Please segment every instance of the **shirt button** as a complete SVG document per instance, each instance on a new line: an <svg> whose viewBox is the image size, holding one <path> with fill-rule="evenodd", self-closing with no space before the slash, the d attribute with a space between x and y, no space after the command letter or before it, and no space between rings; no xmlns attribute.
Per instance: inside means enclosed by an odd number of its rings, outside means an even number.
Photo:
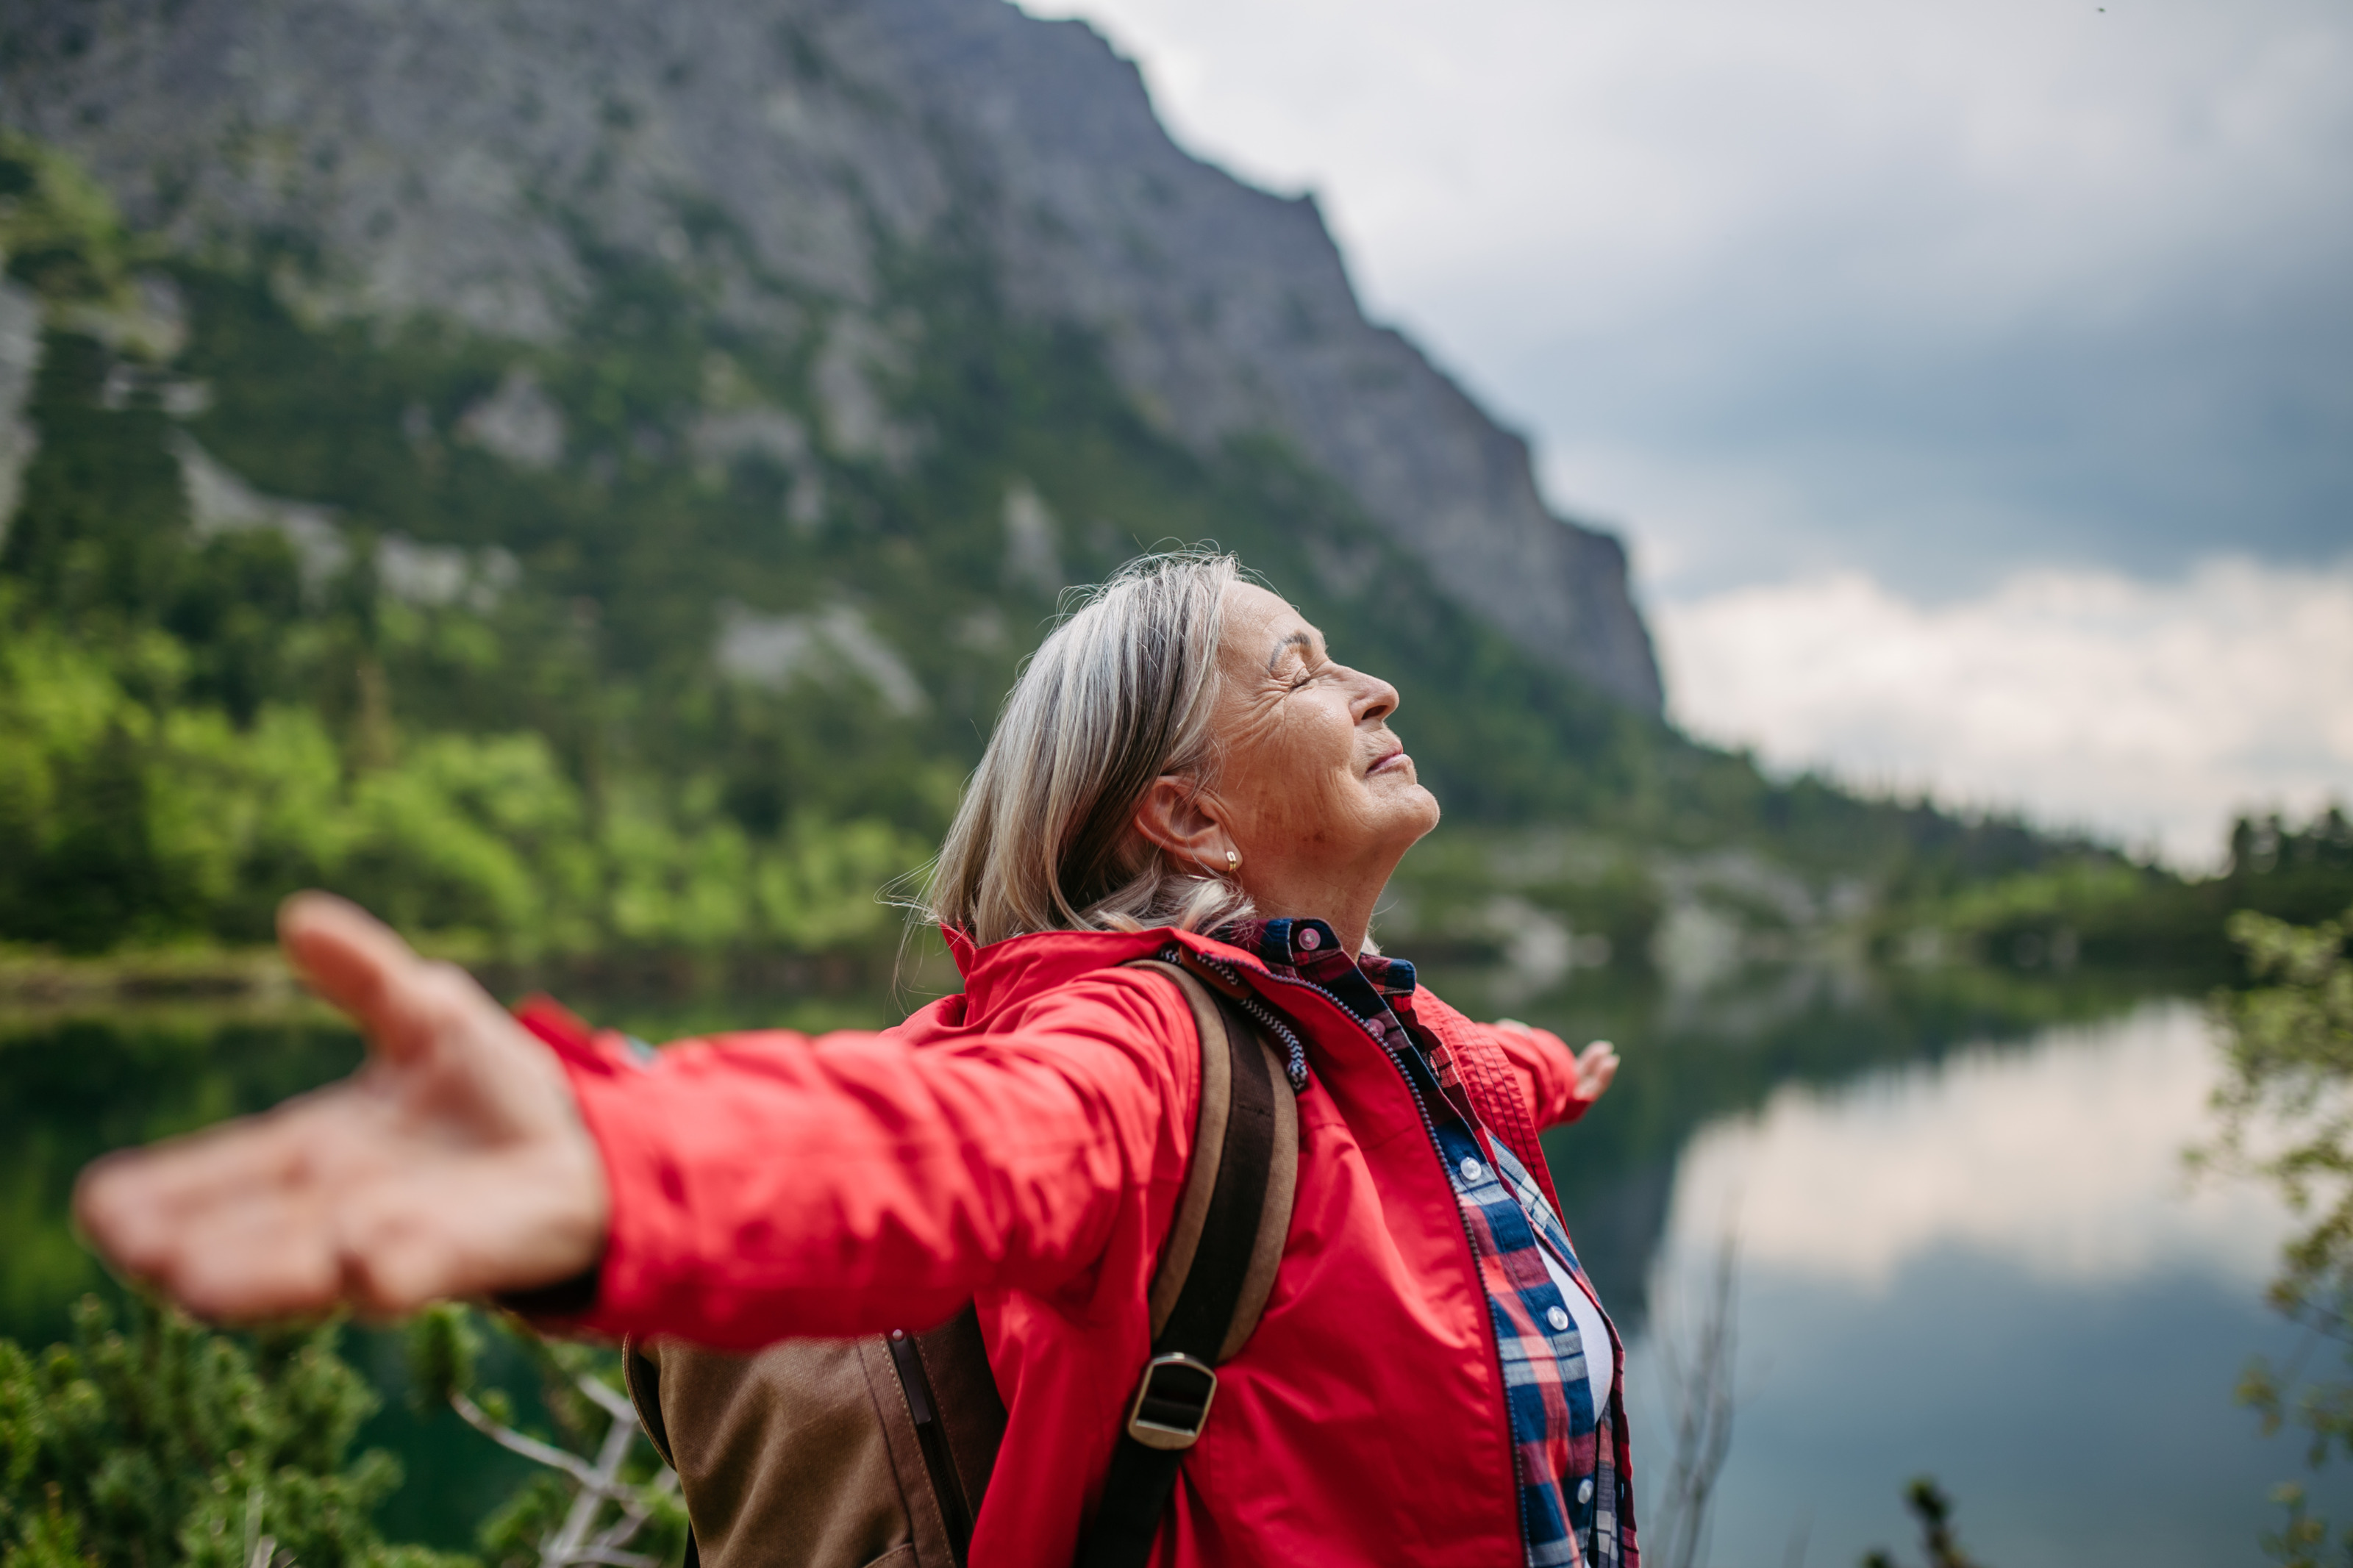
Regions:
<svg viewBox="0 0 2353 1568"><path fill-rule="evenodd" d="M1302 929L1296 935L1297 945L1303 950L1313 951L1321 945L1321 933L1312 927Z"/></svg>
<svg viewBox="0 0 2353 1568"><path fill-rule="evenodd" d="M1589 1503L1594 1494L1594 1483L1589 1478L1580 1482L1577 1491L1577 1501L1581 1504Z"/></svg>
<svg viewBox="0 0 2353 1568"><path fill-rule="evenodd" d="M1554 1306L1548 1310L1546 1315L1547 1321L1556 1331L1564 1331L1569 1327L1570 1316L1565 1309L1559 1306Z"/></svg>
<svg viewBox="0 0 2353 1568"><path fill-rule="evenodd" d="M1477 1159L1466 1156L1461 1160L1459 1169L1463 1178L1467 1181L1475 1183L1481 1180L1484 1173L1483 1168Z"/></svg>

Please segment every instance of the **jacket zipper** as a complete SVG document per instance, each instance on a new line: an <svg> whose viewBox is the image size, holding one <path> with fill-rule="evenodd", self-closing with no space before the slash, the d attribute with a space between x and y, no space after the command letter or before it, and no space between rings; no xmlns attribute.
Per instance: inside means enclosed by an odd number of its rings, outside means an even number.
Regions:
<svg viewBox="0 0 2353 1568"><path fill-rule="evenodd" d="M1329 989L1307 979L1279 976L1263 968L1254 968L1248 972L1270 984L1303 987L1327 999L1340 1014L1361 1027L1398 1073L1424 1127L1426 1141L1445 1181L1470 1264L1475 1293L1485 1303L1486 1289L1479 1275L1477 1247L1460 1198L1454 1194L1451 1178L1446 1175L1446 1160L1430 1111L1395 1048L1371 1022L1360 1017ZM1521 1562L1527 1558L1528 1523L1525 1515L1525 1490L1518 1475L1518 1454L1511 1431L1508 1395L1499 1404L1502 1435L1522 1537ZM1504 1373L1491 1302L1479 1315L1489 1345L1491 1360L1502 1389ZM1244 966L1195 955L1201 962L1233 973Z"/></svg>

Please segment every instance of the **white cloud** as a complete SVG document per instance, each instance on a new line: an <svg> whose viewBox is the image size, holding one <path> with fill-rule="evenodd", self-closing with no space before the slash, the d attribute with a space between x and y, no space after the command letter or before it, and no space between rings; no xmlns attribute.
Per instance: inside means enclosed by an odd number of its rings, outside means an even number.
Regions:
<svg viewBox="0 0 2353 1568"><path fill-rule="evenodd" d="M2191 1005L2168 1002L2095 1027L2052 1030L2026 1050L1978 1050L1823 1093L1790 1085L1753 1117L1713 1124L1686 1145L1677 1173L1662 1269L1693 1272L1732 1223L1745 1264L1883 1292L1911 1260L1956 1247L1994 1256L2041 1278L2064 1283L2129 1280L2166 1267L2187 1267L2233 1281L2260 1282L2274 1272L2289 1216L2267 1191L2246 1182L2186 1178L2181 1153L2211 1131L2207 1101L2217 1065L2203 1019Z"/></svg>
<svg viewBox="0 0 2353 1568"><path fill-rule="evenodd" d="M1273 186L1316 188L1381 304L1474 333L1619 321L1635 302L1688 304L1694 281L1729 282L1769 247L1802 246L1826 265L1784 309L1936 295L1966 312L1938 324L1957 333L2063 286L2097 283L2105 310L2125 310L2158 266L2224 255L2251 280L2305 258L2256 237L2353 224L2337 154L2353 131L2353 22L2328 0L2259 0L2229 7L2157 0L2111 9L2001 0L1964 7L1810 0L1761 7L1737 0L1476 0L1439 10L1398 0L1062 0L1029 10L1086 16L1140 58L1164 118L1195 149Z"/></svg>
<svg viewBox="0 0 2353 1568"><path fill-rule="evenodd" d="M2024 808L2046 823L2084 825L2144 844L2155 839L2178 864L2211 864L2232 810L2274 803L2304 812L2331 795L2353 804L2353 565L2329 573L2297 573L2219 560L2175 584L2155 585L2102 573L2026 572L1981 598L1931 608L1852 573L1742 589L1659 607L1653 615L1676 718L1701 736L1754 747L1769 766L1818 766L1854 782L1932 789L1943 800Z"/></svg>
<svg viewBox="0 0 2353 1568"><path fill-rule="evenodd" d="M1904 220L1989 198L2028 202L2054 221L2032 249L2001 248L2005 268L2092 243L2112 254L2136 240L2213 236L2212 219L2180 208L2186 190L2244 209L2326 184L2331 174L2312 131L2342 124L2349 110L2331 99L2348 64L2342 12L2318 0L2263 0L2227 10L2175 0L2116 7L2116 17L2028 0L1995 0L1969 8L1808 0L1763 8L1732 0L1611 0L1565 6L1534 0L1474 0L1439 11L1391 0L1079 0L1027 6L1035 13L1086 16L1142 60L1162 113L1190 145L1274 185L1327 186L1380 271L1406 277L1462 258L1529 258L1514 239L1586 239L1587 253L1558 258L1581 276L1607 267L1641 279L1651 262L1693 260L1742 228L1801 220L1902 184L1901 171L1932 171L1894 216ZM2099 241L2075 209L2085 196L2140 231ZM1468 227L1428 220L1469 213L1482 220ZM1609 246L1590 247L1607 219Z"/></svg>
<svg viewBox="0 0 2353 1568"><path fill-rule="evenodd" d="M2353 332L2353 13L2337 0L2133 0L2106 6L2016 0L1937 7L1904 0L1470 0L1440 9L1398 0L1034 0L1031 10L1086 16L1139 58L1163 114L1187 144L1267 184L1316 190L1367 296L1537 437L1553 494L1625 524L1646 552L1654 585L1678 592L1779 574L1795 551L1915 584L1977 585L2023 562L2177 565L2227 541L2309 560L2353 498L2353 405L2338 371ZM1956 516L2006 519L1989 552L1948 549ZM1990 554L1982 580L1957 579Z"/></svg>

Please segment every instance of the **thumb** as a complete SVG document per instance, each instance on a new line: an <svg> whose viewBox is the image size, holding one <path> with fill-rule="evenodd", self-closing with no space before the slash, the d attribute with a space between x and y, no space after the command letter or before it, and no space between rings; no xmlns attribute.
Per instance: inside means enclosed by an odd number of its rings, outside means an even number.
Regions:
<svg viewBox="0 0 2353 1568"><path fill-rule="evenodd" d="M412 1031L398 1026L402 1000L423 963L398 934L353 902L332 894L312 890L293 894L282 903L277 915L280 947L292 965L321 996L359 1023L379 1053L398 1059L413 1054Z"/></svg>

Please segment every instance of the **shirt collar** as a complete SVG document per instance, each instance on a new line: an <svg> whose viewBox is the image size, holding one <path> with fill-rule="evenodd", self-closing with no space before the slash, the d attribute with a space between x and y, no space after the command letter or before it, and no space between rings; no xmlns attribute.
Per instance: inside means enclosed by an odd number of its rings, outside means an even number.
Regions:
<svg viewBox="0 0 2353 1568"><path fill-rule="evenodd" d="M1318 919L1285 918L1238 921L1218 932L1219 939L1252 953L1270 966L1286 968L1335 994L1361 1016L1368 1016L1393 999L1409 997L1417 984L1413 965L1407 961L1369 954L1358 955L1352 964L1328 923Z"/></svg>

